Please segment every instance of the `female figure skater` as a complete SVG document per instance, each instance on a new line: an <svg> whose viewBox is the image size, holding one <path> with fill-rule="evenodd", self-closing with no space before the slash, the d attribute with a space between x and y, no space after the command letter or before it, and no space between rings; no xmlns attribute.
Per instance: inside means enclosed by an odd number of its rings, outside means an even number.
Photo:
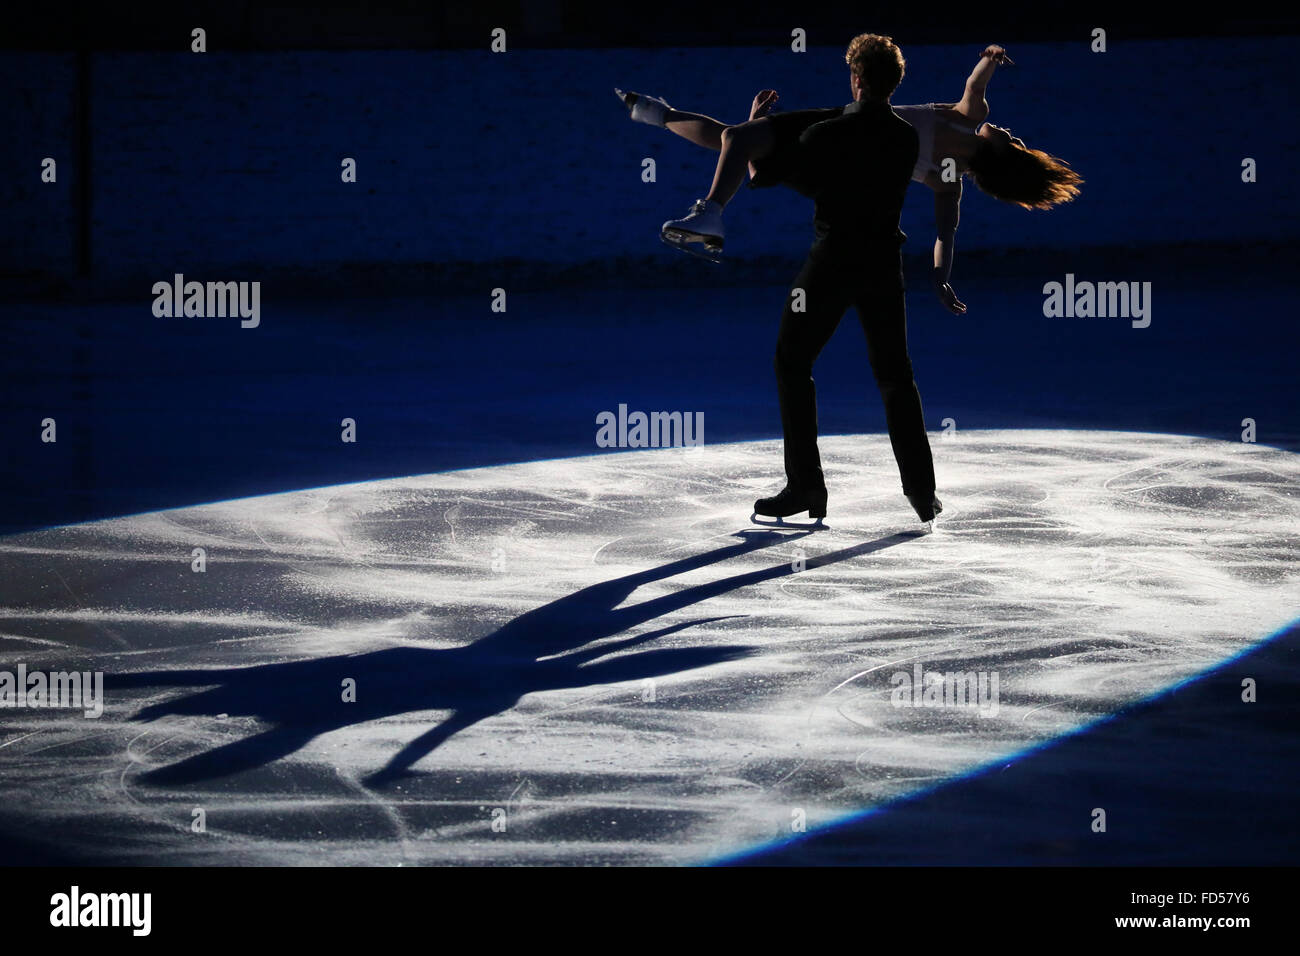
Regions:
<svg viewBox="0 0 1300 956"><path fill-rule="evenodd" d="M911 180L926 184L934 193L937 234L932 275L936 292L946 308L958 315L967 310L949 284L963 180L969 175L977 187L994 198L1029 209L1047 209L1076 197L1083 179L1062 160L1040 150L1030 149L1008 130L986 122L990 109L985 95L989 81L1000 64L1014 65L1001 46L988 45L966 82L962 98L956 103L892 107L918 131L919 151ZM771 114L779 95L773 90L762 90L753 100L748 122L730 126L700 114L673 109L661 99L616 90L636 121L665 128L694 143L721 152L710 193L695 203L686 218L665 222L661 234L666 242L690 252L690 244L702 244L705 256L716 260L726 238L721 212L738 190L748 167L751 189L773 184L780 176L765 176L764 161L785 152L810 121L840 116L842 109Z"/></svg>

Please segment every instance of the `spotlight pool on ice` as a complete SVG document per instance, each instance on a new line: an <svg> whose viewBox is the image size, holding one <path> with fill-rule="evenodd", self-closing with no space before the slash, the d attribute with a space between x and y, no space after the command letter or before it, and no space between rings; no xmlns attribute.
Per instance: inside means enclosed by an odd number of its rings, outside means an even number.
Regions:
<svg viewBox="0 0 1300 956"><path fill-rule="evenodd" d="M812 829L1049 741L1202 672L1257 643L1300 615L1300 456L1273 448L1172 435L1071 431L972 431L933 440L945 511L931 536L920 536L883 434L823 438L830 502L826 531L756 528L748 521L752 499L780 488L778 441L604 454L311 489L35 531L0 539L0 666L105 672L106 706L97 721L57 711L3 710L0 830L75 848L79 860L143 863L691 863L718 857L789 832L793 811ZM897 694L916 674L984 674L985 695L996 676L996 710ZM192 831L194 807L204 808L203 839Z"/></svg>

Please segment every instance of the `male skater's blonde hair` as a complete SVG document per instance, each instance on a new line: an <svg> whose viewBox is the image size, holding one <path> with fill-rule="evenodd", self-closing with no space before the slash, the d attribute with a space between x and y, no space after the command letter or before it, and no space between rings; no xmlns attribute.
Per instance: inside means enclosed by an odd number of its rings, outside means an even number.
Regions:
<svg viewBox="0 0 1300 956"><path fill-rule="evenodd" d="M848 47L845 59L851 70L860 80L872 98L885 99L891 95L902 80L905 70L905 61L900 49L889 36L864 33L853 38Z"/></svg>

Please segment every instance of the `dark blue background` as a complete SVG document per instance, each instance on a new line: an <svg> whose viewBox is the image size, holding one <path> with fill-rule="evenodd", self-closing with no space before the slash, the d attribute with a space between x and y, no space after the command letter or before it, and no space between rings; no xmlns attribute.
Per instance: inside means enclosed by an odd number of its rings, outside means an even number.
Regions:
<svg viewBox="0 0 1300 956"><path fill-rule="evenodd" d="M788 109L847 99L840 48L768 48L461 51L102 52L89 57L89 273L79 269L77 57L61 53L0 54L0 71L17 92L0 106L14 138L2 157L3 345L3 531L341 481L594 451L594 414L617 405L703 410L709 442L776 435L770 356L782 297L810 237L808 202L789 191L743 192L728 210L728 262L714 267L674 253L656 240L657 226L707 189L715 155L625 117L610 87L640 88L731 121L743 118L754 89L775 86ZM1295 37L1123 41L1096 55L1084 39L1022 45L991 87L992 118L1074 163L1087 180L1077 202L1052 212L1023 212L967 188L953 284L971 308L961 319L940 310L925 277L933 231L931 194L914 186L906 210L911 344L931 429L952 417L959 427L1098 427L1239 437L1242 418L1255 418L1260 442L1289 446L1297 435L1291 278L1300 200L1287 158L1300 148L1288 116ZM819 364L825 432L883 429L859 331L848 321ZM262 281L262 326L245 330L233 319L154 318L151 285L178 272L195 279ZM1153 282L1153 324L1139 331L1121 319L1044 319L1041 288L1070 272L1081 279ZM955 99L981 45L905 47L910 66L896 103ZM358 158L360 182L339 182L340 157ZM358 444L337 441L342 417L358 420ZM39 183L39 161L59 160L59 182ZM58 445L39 442L41 419L58 420ZM1241 157L1259 161L1259 182L1241 183ZM640 181L642 158L657 159L657 182ZM506 289L508 312L491 312L491 289Z"/></svg>

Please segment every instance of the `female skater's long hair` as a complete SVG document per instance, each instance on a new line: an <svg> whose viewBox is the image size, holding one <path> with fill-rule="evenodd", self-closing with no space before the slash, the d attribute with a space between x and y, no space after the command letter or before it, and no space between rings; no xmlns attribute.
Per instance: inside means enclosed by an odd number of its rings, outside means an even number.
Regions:
<svg viewBox="0 0 1300 956"><path fill-rule="evenodd" d="M1032 149L1013 143L998 144L983 138L969 161L969 170L978 188L997 199L1029 209L1046 209L1071 200L1080 192L1079 185L1084 181L1065 161L1046 152Z"/></svg>

